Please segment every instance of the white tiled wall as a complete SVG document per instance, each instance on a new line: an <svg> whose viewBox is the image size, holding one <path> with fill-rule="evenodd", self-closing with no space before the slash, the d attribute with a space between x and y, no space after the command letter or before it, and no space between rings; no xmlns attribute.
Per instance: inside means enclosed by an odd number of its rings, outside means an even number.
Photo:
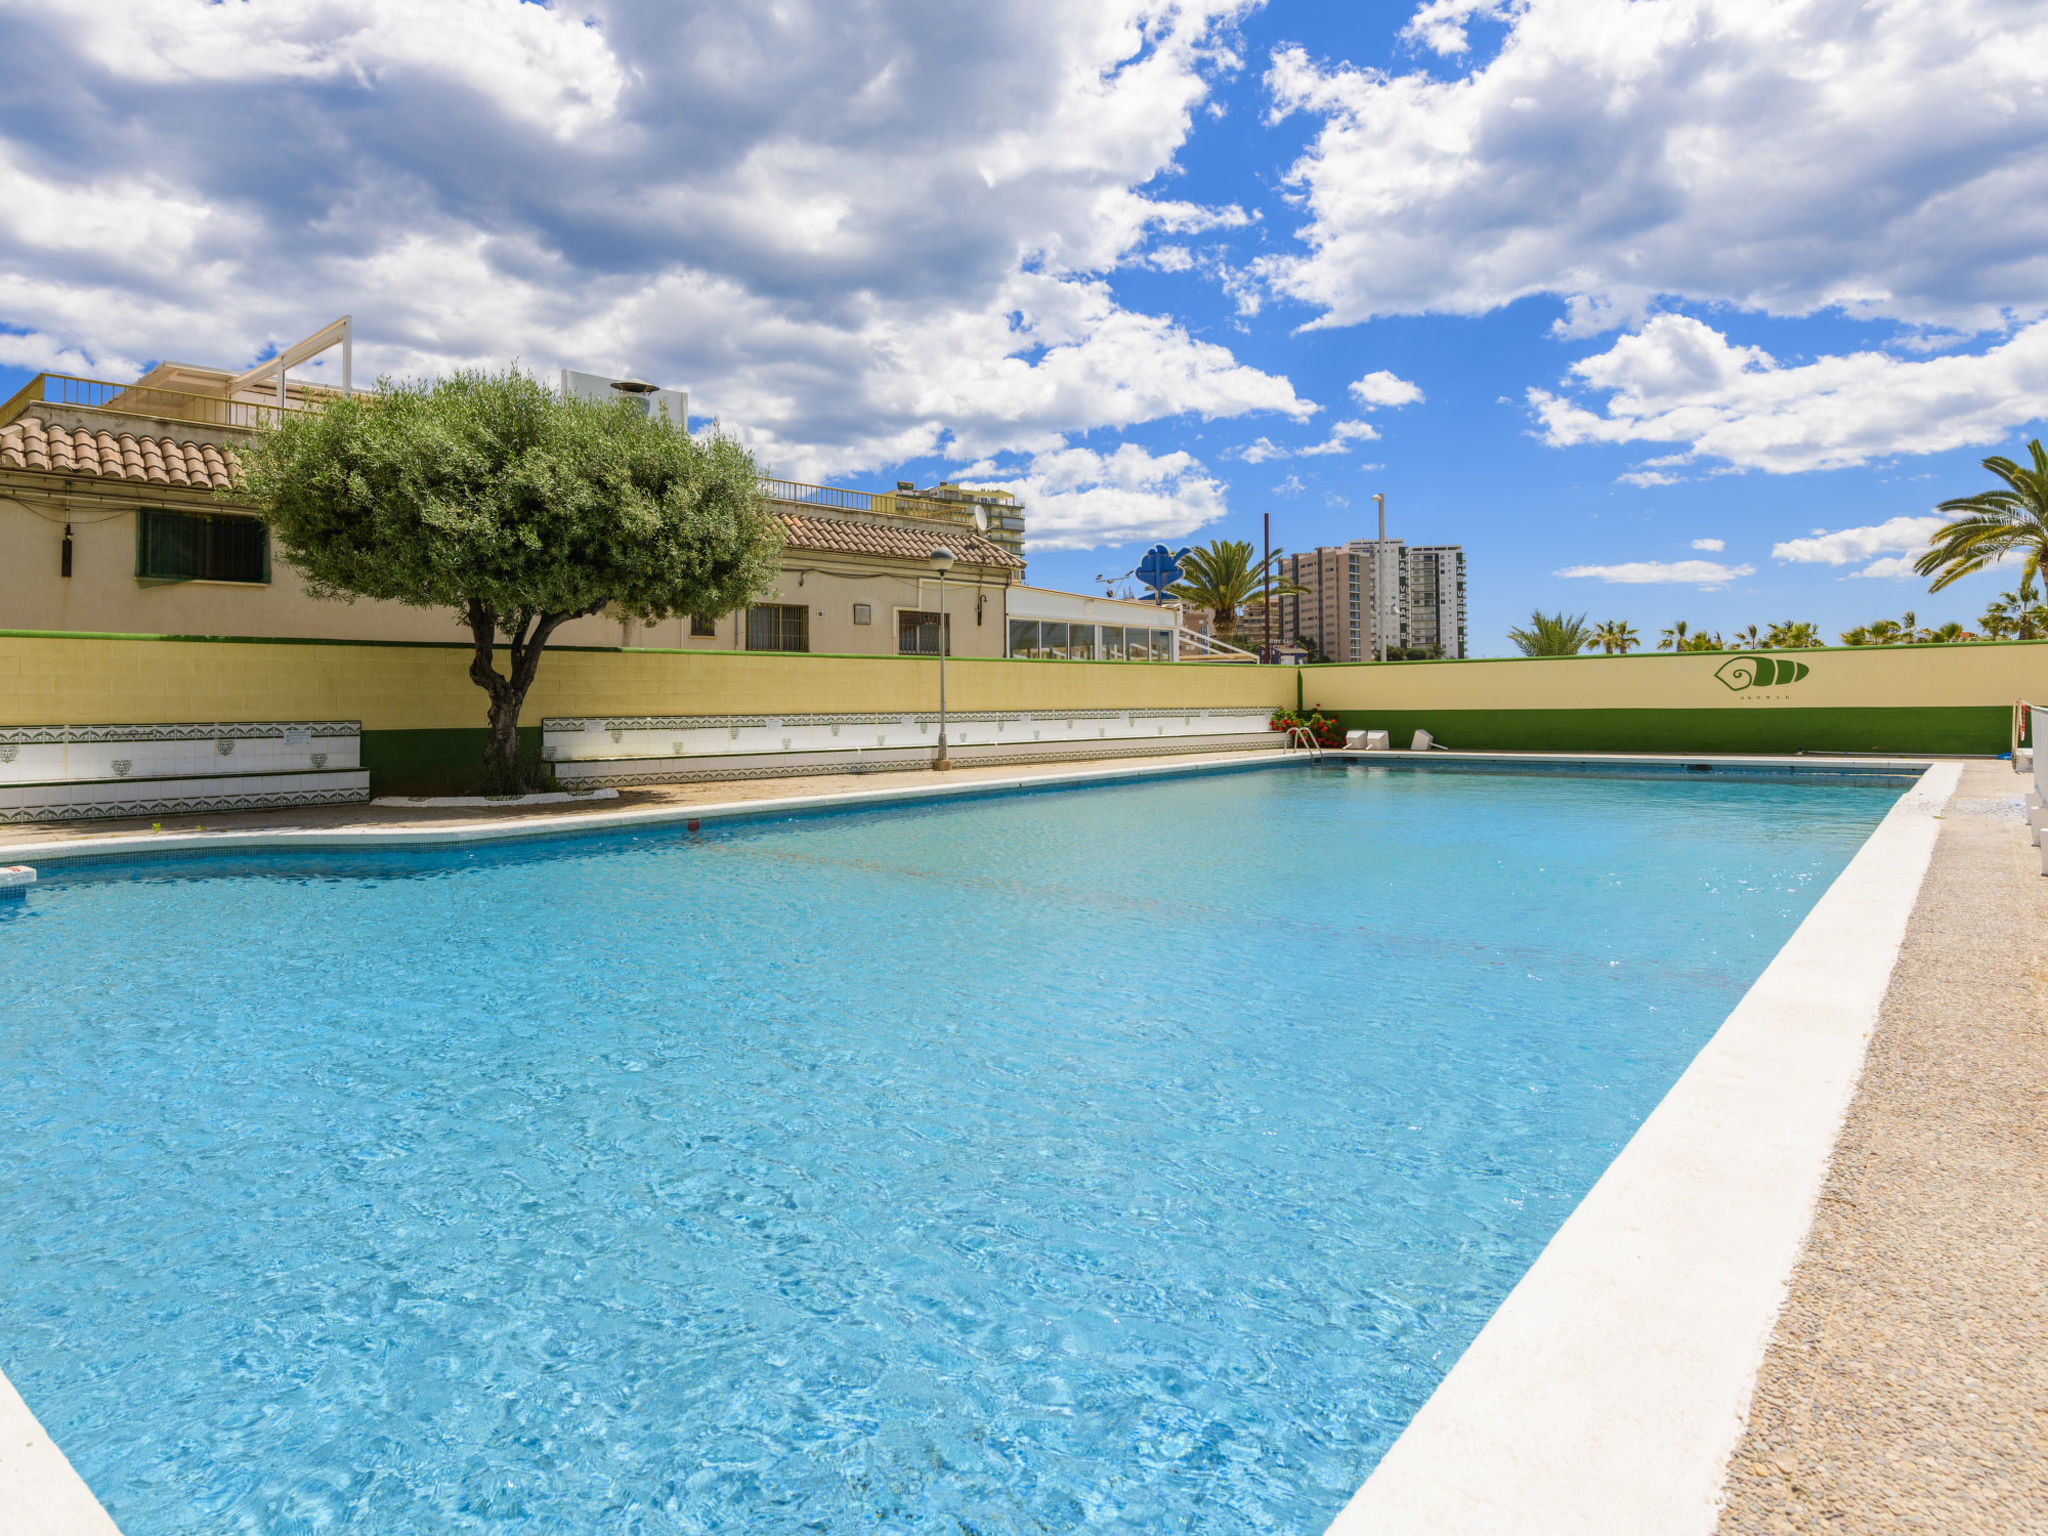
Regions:
<svg viewBox="0 0 2048 1536"><path fill-rule="evenodd" d="M852 752L935 747L938 728L937 714L843 715L550 719L543 721L543 757L556 763ZM1009 713L979 712L948 715L946 726L949 746L1051 746L1196 737L1266 736L1272 711L1263 708Z"/></svg>
<svg viewBox="0 0 2048 1536"><path fill-rule="evenodd" d="M360 728L354 722L240 722L141 726L0 727L0 821L116 816L271 805L343 803L368 799L368 774L360 769Z"/></svg>

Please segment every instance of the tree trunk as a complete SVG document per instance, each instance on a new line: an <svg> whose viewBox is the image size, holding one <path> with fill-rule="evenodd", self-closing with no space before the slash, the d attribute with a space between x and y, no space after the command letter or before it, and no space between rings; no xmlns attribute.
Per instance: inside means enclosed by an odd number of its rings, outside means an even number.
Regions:
<svg viewBox="0 0 2048 1536"><path fill-rule="evenodd" d="M564 622L596 611L600 604L577 613L526 610L504 617L478 599L470 600L466 616L474 646L469 676L489 695L488 737L483 766L483 792L492 795L517 795L534 786L521 758L518 733L519 717L549 636ZM500 673L495 666L496 635L502 626L509 640L510 675Z"/></svg>

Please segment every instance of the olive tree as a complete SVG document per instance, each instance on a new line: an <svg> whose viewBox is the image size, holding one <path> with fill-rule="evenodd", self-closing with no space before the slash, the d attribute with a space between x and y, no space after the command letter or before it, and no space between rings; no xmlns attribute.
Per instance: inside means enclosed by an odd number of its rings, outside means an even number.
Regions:
<svg viewBox="0 0 2048 1536"><path fill-rule="evenodd" d="M499 373L463 372L427 383L380 384L376 393L335 397L314 410L291 414L259 437L245 459L241 494L255 500L282 555L318 598L379 599L452 611L474 642L470 676L489 698L484 784L492 792L514 793L528 784L518 747L518 718L546 645L563 623L601 612L638 622L730 612L766 594L780 561L781 530L758 494L756 466L744 448L720 435L699 441L665 419L650 419L634 404L563 400L517 369Z"/></svg>

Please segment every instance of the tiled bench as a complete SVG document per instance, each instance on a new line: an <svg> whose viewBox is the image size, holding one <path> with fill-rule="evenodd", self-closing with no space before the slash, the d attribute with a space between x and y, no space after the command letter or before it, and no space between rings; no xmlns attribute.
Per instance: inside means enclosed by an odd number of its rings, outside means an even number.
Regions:
<svg viewBox="0 0 2048 1536"><path fill-rule="evenodd" d="M368 800L368 774L360 766L360 724L329 721L20 726L0 727L0 822L141 816L269 807L362 802Z"/></svg>
<svg viewBox="0 0 2048 1536"><path fill-rule="evenodd" d="M552 718L542 721L542 753L563 785L620 785L898 769L928 765L937 746L937 712L842 714ZM952 712L947 715L948 755L962 764L1070 760L1277 748L1281 739L1269 729L1269 708Z"/></svg>

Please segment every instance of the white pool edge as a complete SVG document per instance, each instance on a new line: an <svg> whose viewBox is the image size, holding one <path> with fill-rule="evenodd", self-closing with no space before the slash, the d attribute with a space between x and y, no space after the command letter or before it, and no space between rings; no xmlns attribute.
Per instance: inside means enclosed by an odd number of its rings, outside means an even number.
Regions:
<svg viewBox="0 0 2048 1536"><path fill-rule="evenodd" d="M1961 763L1934 763L1893 808L1572 1214L1335 1521L1327 1536L1709 1536L1717 1524L1726 1466L1745 1426L1757 1374L1786 1295L1935 844L1940 816L1959 784Z"/></svg>
<svg viewBox="0 0 2048 1536"><path fill-rule="evenodd" d="M10 1383L0 1373L0 1507L5 1513L5 1529L11 1536L120 1536L116 1525Z"/></svg>

